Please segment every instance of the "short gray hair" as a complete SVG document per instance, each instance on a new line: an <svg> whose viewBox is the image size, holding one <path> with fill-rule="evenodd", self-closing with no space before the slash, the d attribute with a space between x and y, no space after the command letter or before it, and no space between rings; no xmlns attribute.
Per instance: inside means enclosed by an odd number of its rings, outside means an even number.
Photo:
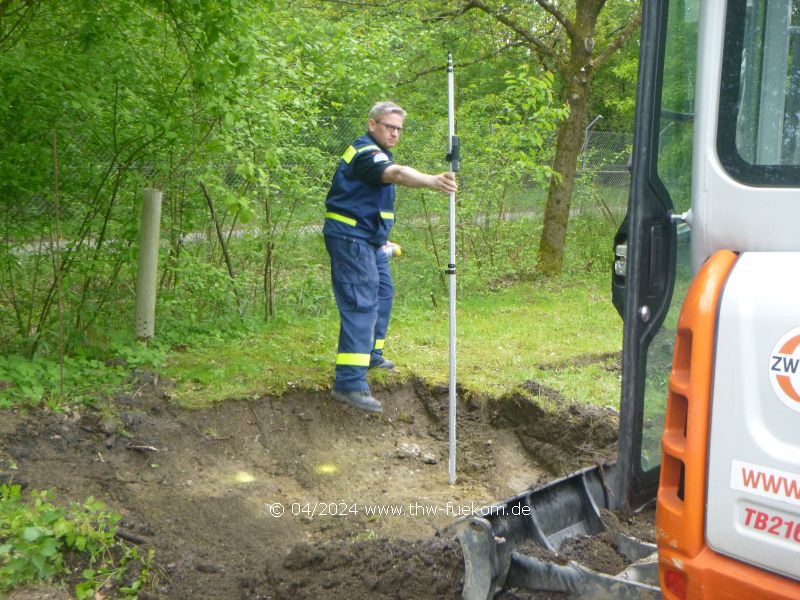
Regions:
<svg viewBox="0 0 800 600"><path fill-rule="evenodd" d="M369 119L378 120L382 115L392 113L400 114L404 120L406 116L406 112L402 107L392 102L385 101L381 102L374 104L368 115Z"/></svg>

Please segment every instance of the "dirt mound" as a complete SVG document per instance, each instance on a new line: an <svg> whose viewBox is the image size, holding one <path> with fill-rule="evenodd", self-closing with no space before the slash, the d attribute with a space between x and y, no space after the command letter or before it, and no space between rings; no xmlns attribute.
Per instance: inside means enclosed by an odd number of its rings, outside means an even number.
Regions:
<svg viewBox="0 0 800 600"><path fill-rule="evenodd" d="M353 600L409 599L430 598L460 600L463 582L463 558L460 547L456 541L433 538L428 540L401 542L380 539L353 543L329 542L313 546L305 543L295 546L283 562L280 569L272 569L265 581L255 585L249 590L253 597L269 597L275 600L297 600L325 598L346 598Z"/></svg>
<svg viewBox="0 0 800 600"><path fill-rule="evenodd" d="M601 464L613 461L616 455L617 423L616 415L609 410L585 405L570 404L556 391L545 387L535 382L526 382L523 387L556 403L557 410L546 410L518 394L488 402L492 422L498 427L513 430L525 449L550 476L564 475L590 464Z"/></svg>
<svg viewBox="0 0 800 600"><path fill-rule="evenodd" d="M459 548L451 541L432 537L439 529L479 507L522 492L541 480L604 459L615 416L595 409L571 408L547 412L522 397L488 400L459 391L457 485L447 483L447 390L418 382L376 392L386 408L382 415L368 415L329 400L326 393L295 393L282 398L227 402L210 409L190 412L177 409L170 403L170 383L146 376L129 395L117 397L107 411L63 414L4 412L0 417L0 474L27 482L31 489L52 489L60 503L94 496L122 515L122 535L156 552L158 577L151 598L459 598L463 567Z"/></svg>
<svg viewBox="0 0 800 600"><path fill-rule="evenodd" d="M458 430L471 437L477 430L470 423L487 421L493 429L513 432L526 452L544 472L544 481L573 472L587 465L607 463L616 457L617 417L616 412L588 405L580 405L568 402L559 392L533 381L526 381L522 387L546 399L555 409L546 409L518 393L496 399L479 397L464 390L457 390L458 397L464 399L458 413ZM444 386L430 387L416 381L415 393L435 423L447 424L448 388ZM468 444L466 454L467 465L480 463L485 453L473 457L469 452L476 444ZM439 437L448 435L446 429L438 432Z"/></svg>

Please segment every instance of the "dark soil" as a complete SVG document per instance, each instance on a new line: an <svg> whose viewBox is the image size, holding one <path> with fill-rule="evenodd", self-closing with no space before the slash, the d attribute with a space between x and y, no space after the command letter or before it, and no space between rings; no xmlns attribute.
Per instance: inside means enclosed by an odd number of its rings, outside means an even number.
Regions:
<svg viewBox="0 0 800 600"><path fill-rule="evenodd" d="M302 543L295 546L281 565L282 569L271 569L264 580L254 583L250 590L253 598L272 598L276 600L315 600L319 598L410 599L426 598L461 599L463 568L463 557L457 541L433 538L425 540L400 542L383 539L358 542L327 542L316 545Z"/></svg>
<svg viewBox="0 0 800 600"><path fill-rule="evenodd" d="M618 550L615 541L615 534L621 533L644 542L654 543L655 511L651 508L640 512L624 515L600 508L601 517L607 529L599 534L591 536L575 536L564 541L558 549L558 553L553 553L531 540L524 542L514 549L520 554L564 565L573 561L600 573L615 575L623 571L630 564Z"/></svg>
<svg viewBox="0 0 800 600"><path fill-rule="evenodd" d="M550 399L561 403L557 411L546 411L521 396L490 400L459 391L457 484L447 484L447 389L415 383L376 392L386 408L382 416L368 415L329 400L325 392L296 393L280 398L228 402L207 410L183 411L171 404L171 384L144 374L128 394L116 398L104 412L0 412L0 475L26 482L30 489L51 489L62 504L95 496L123 517L121 534L144 548L155 549L158 577L146 598L194 599L341 598L352 600L391 598L460 598L464 568L458 543L435 534L473 507L513 496L557 475L612 458L617 418L612 412L567 405L550 390ZM52 588L25 592L24 598L60 598ZM370 507L395 507L396 514L369 514ZM509 590L503 599L544 597Z"/></svg>
<svg viewBox="0 0 800 600"><path fill-rule="evenodd" d="M577 562L598 572L613 575L620 573L627 567L628 563L624 557L618 552L612 536L607 532L592 536L578 536L568 539L561 545L560 553L569 560Z"/></svg>
<svg viewBox="0 0 800 600"><path fill-rule="evenodd" d="M644 542L655 544L655 508L652 504L639 511L623 514L601 509L601 517L611 533L620 532Z"/></svg>

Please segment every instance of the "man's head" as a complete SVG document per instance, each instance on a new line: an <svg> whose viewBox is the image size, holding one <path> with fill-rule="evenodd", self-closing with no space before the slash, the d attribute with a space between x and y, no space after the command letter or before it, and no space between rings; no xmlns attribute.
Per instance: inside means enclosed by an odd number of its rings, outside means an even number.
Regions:
<svg viewBox="0 0 800 600"><path fill-rule="evenodd" d="M387 149L394 147L398 142L406 114L406 111L398 105L391 102L377 102L369 112L368 129L372 137L383 147Z"/></svg>

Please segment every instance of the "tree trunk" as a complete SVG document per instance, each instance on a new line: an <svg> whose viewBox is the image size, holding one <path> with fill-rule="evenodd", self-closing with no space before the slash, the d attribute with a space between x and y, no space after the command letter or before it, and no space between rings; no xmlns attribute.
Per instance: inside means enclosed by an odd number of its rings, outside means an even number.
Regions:
<svg viewBox="0 0 800 600"><path fill-rule="evenodd" d="M547 275L554 275L560 273L563 265L572 189L577 169L577 160L582 147L582 137L588 102L585 93L581 90L576 92L573 87L569 92L570 115L559 130L553 166L554 171L560 175L551 177L544 218L543 230L541 235L537 268L540 273Z"/></svg>
<svg viewBox="0 0 800 600"><path fill-rule="evenodd" d="M537 266L539 272L545 275L555 275L561 272L564 260L567 227L573 186L577 169L577 160L582 147L584 126L586 121L593 70L592 48L594 34L598 16L606 0L584 0L576 4L576 16L571 37L569 60L560 71L564 74L564 89L563 100L570 105L570 114L559 130L553 168L559 175L551 178L546 207Z"/></svg>
<svg viewBox="0 0 800 600"><path fill-rule="evenodd" d="M570 21L568 13L562 10L562 3L551 0L528 0L518 3L509 1L498 3L481 0L466 0L454 11L441 14L459 16L473 10L481 11L506 28L512 42L509 46L526 45L539 63L536 67L552 71L563 86L562 100L570 106L570 115L559 127L553 169L556 174L551 178L537 263L537 270L546 276L560 273L563 263L572 189L577 169L577 160L583 143L583 132L589 107L589 97L594 71L600 68L637 30L641 21L640 2L632 3L630 19L615 30L611 38L606 35L602 47L595 50L594 36L599 16L608 0L577 0L574 4L574 20ZM549 28L540 25L548 20L552 26L543 38L538 34ZM526 19L532 13L531 6L537 11L537 19Z"/></svg>

